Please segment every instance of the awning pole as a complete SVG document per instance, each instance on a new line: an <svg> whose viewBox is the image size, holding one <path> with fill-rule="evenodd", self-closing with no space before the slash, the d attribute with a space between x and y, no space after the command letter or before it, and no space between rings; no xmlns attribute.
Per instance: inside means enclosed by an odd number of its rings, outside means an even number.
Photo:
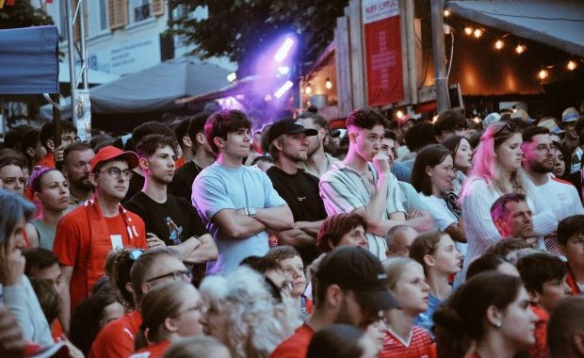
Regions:
<svg viewBox="0 0 584 358"><path fill-rule="evenodd" d="M448 89L448 81L446 67L446 61L445 50L443 13L444 9L444 0L429 0L431 5L431 14L432 34L433 50L434 64L435 82L437 98L437 110L440 112L449 109L450 105Z"/></svg>

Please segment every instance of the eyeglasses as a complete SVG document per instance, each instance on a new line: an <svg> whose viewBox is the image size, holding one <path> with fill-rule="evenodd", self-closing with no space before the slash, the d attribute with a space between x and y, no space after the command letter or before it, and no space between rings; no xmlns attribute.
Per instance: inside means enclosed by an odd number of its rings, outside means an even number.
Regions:
<svg viewBox="0 0 584 358"><path fill-rule="evenodd" d="M162 275L151 278L144 282L149 283L156 280L168 278L172 278L174 282L175 281L189 281L192 279L192 275L191 271L185 270L178 270L180 271L175 271Z"/></svg>
<svg viewBox="0 0 584 358"><path fill-rule="evenodd" d="M553 153L557 150L557 148L554 144L548 145L541 144L534 148L531 148L523 151L536 151L544 153L550 152Z"/></svg>
<svg viewBox="0 0 584 358"><path fill-rule="evenodd" d="M117 180L121 178L122 176L124 180L129 180L133 177L133 173L132 171L128 169L122 170L119 168L115 167L111 167L105 171L110 177ZM104 171L100 171L101 174Z"/></svg>

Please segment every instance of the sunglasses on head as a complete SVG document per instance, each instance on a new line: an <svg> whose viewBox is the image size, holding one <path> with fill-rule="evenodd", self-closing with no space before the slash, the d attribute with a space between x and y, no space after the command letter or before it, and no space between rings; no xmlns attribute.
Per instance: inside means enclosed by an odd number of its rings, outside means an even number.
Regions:
<svg viewBox="0 0 584 358"><path fill-rule="evenodd" d="M509 132L519 132L520 130L520 129L515 123L511 122L507 122L507 123L495 132L494 135L496 135L505 130Z"/></svg>

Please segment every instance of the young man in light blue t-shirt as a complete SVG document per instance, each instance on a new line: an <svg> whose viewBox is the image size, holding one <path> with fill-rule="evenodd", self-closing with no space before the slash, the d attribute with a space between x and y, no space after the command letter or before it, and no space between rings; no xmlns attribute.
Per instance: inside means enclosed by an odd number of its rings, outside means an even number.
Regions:
<svg viewBox="0 0 584 358"><path fill-rule="evenodd" d="M217 156L216 162L202 171L193 182L192 202L214 239L219 250L219 256L216 262L208 263L207 274L219 274L228 273L237 267L242 260L249 256L264 256L268 250L269 231L279 231L293 228L294 223L292 214L287 204L274 189L268 176L259 169L243 166L243 159L249 155L251 143L250 122L242 111L235 110L224 110L213 114L209 117L205 126L206 139Z"/></svg>

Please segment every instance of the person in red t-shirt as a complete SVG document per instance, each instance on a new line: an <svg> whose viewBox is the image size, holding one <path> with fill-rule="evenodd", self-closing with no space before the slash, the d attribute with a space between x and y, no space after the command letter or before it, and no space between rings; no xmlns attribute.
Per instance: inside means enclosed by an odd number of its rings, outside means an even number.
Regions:
<svg viewBox="0 0 584 358"><path fill-rule="evenodd" d="M379 358L418 358L435 356L435 348L429 333L423 328L414 325L415 318L421 313L427 311L430 288L426 281L423 267L417 262L411 259L396 257L388 260L383 263L388 279L388 287L399 303L401 309L393 309L385 312L388 324L383 341L383 347Z"/></svg>
<svg viewBox="0 0 584 358"><path fill-rule="evenodd" d="M566 280L568 271L564 262L558 257L548 253L536 253L520 258L516 265L523 281L532 299L532 309L539 319L536 325L536 343L530 350L530 357L535 358L541 357L544 358L549 356L547 346L546 334L549 315L559 300L570 295L572 291Z"/></svg>
<svg viewBox="0 0 584 358"><path fill-rule="evenodd" d="M136 340L137 353L130 358L144 357L144 353L149 353L148 358L161 358L171 343L182 337L199 336L203 334L200 321L202 305L201 295L192 284L181 282L174 282L154 288L145 295L142 302L141 311L143 320L140 333Z"/></svg>
<svg viewBox="0 0 584 358"><path fill-rule="evenodd" d="M572 290L572 294L582 294L584 286L584 215L574 215L559 222L557 233L557 237L560 249L567 259L568 273L567 281Z"/></svg>
<svg viewBox="0 0 584 358"><path fill-rule="evenodd" d="M145 224L139 216L125 210L120 204L128 189L129 181L133 174L131 170L138 165L138 156L132 152L125 152L110 145L101 149L90 162L91 170L89 178L95 189L94 199L79 207L63 217L58 224L53 246L53 251L57 257L62 268L65 287L63 291L64 315L68 315L91 291L95 282L103 276L107 254L113 249L129 246L137 248L145 248L162 243L147 244L146 239ZM67 333L69 325L69 317L65 316L62 323Z"/></svg>
<svg viewBox="0 0 584 358"><path fill-rule="evenodd" d="M398 303L386 287L387 277L379 260L372 254L360 247L349 246L338 248L327 254L319 266L313 281L315 304L313 313L306 323L296 330L294 334L279 345L270 357L275 358L305 358L310 341L315 333L327 325L338 323L346 323L365 330L370 325L379 321L383 310L398 307Z"/></svg>
<svg viewBox="0 0 584 358"><path fill-rule="evenodd" d="M530 308L530 298L520 278L496 272L489 271L475 276L460 286L450 298L439 307L434 314L434 329L437 345L437 356L442 357L464 357L471 356L475 358L502 357L513 357L518 353L527 349L535 343L535 324L538 318Z"/></svg>
<svg viewBox="0 0 584 358"><path fill-rule="evenodd" d="M133 300L135 310L106 325L98 334L91 347L88 358L99 358L103 357L114 358L126 358L135 352L135 341L142 322L141 308L144 296L153 288L174 281L190 282L192 275L183 263L177 251L167 247L157 247L140 254L129 253L134 257L138 256L136 261L132 266L130 274Z"/></svg>

